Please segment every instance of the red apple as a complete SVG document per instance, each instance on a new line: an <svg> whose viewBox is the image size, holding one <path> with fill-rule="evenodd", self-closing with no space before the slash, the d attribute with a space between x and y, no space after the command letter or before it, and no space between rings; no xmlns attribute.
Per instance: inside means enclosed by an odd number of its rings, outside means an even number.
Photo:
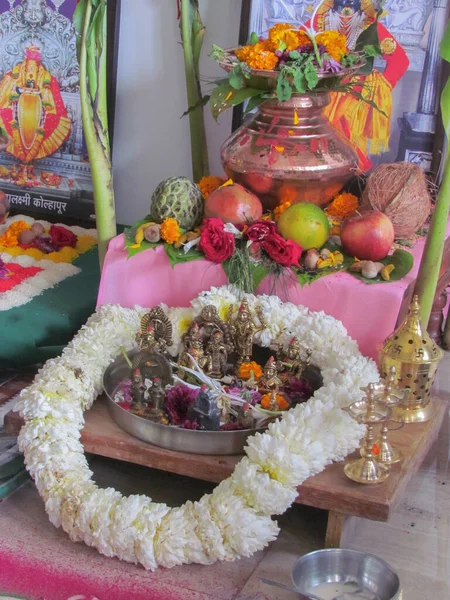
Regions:
<svg viewBox="0 0 450 600"><path fill-rule="evenodd" d="M390 219L382 212L371 210L349 218L345 220L342 226L340 237L344 251L349 255L364 260L378 261L384 258L389 252L394 241L394 228Z"/></svg>
<svg viewBox="0 0 450 600"><path fill-rule="evenodd" d="M234 184L226 186L220 187L209 195L205 202L205 207L204 218L210 218L214 217L222 219L226 223L238 224L260 219L263 211L261 202L256 196L239 184Z"/></svg>

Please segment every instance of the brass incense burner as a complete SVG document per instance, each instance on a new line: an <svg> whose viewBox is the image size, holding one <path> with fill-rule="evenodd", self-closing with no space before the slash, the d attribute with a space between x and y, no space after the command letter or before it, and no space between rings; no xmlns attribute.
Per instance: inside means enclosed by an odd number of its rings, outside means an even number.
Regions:
<svg viewBox="0 0 450 600"><path fill-rule="evenodd" d="M407 316L402 324L385 342L379 354L380 364L380 370L382 377L387 378L393 366L396 370L395 381L391 382L398 388L408 390L409 394L392 409L392 420L397 422L412 423L423 422L430 419L434 411L431 395L432 388L440 360L443 358L443 352L434 342L422 326L419 314L420 308L418 297L414 296Z"/></svg>

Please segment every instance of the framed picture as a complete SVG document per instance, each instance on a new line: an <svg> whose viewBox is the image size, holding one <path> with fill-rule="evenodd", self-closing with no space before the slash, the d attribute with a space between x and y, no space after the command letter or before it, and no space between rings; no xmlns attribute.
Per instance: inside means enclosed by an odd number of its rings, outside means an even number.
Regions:
<svg viewBox="0 0 450 600"><path fill-rule="evenodd" d="M82 125L79 86L80 71L76 51L76 34L72 21L77 0L0 0L0 125L8 134L10 142L6 150L0 153L0 187L8 196L12 209L22 212L88 221L94 218L93 194L90 165ZM110 132L111 136L113 131L120 0L108 0L108 91Z"/></svg>
<svg viewBox="0 0 450 600"><path fill-rule="evenodd" d="M383 162L406 161L418 164L426 171L433 170L433 154L442 150L436 148L436 133L439 129L438 110L441 87L442 62L439 56L439 46L448 18L448 0L386 0L383 4L377 0L243 0L243 14L248 14L248 31L263 34L276 23L287 22L300 26L310 20L315 9L319 5L315 23L317 30L338 29L347 36L347 45L352 46L361 32L375 19L378 11L382 9L378 30L382 54L375 62L376 80L374 89L379 90L379 96L374 99L382 110L390 116L387 127L378 126L372 111L362 111L361 107L346 105L346 113L343 117L337 100L332 100L335 126L345 134L349 131L361 130L361 137L355 143L366 161L366 170Z"/></svg>

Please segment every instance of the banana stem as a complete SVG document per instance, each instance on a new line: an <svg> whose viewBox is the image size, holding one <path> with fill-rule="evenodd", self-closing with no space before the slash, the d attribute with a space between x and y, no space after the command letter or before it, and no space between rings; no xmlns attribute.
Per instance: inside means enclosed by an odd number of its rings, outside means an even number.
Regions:
<svg viewBox="0 0 450 600"><path fill-rule="evenodd" d="M198 4L196 0L181 0L181 33L183 46L188 106L193 106L199 103L202 97L199 76L199 59L204 33L204 29L198 9ZM209 165L203 106L199 105L189 113L191 145L193 177L197 183L204 176L209 174Z"/></svg>
<svg viewBox="0 0 450 600"><path fill-rule="evenodd" d="M421 320L424 327L427 327L429 320L439 277L445 241L445 237L450 208L450 152L447 152L444 169L444 176L438 196L427 237L425 246L416 283L415 294L418 294L421 308Z"/></svg>
<svg viewBox="0 0 450 600"><path fill-rule="evenodd" d="M111 164L106 114L106 6L102 17L101 40L95 40L95 26L89 35L89 30L93 14L93 5L92 0L87 0L81 38L80 61L80 96L83 128L90 161L94 196L100 265L102 266L109 241L117 234L116 226ZM88 54L88 45L96 48L97 56L95 67ZM99 112L99 105L97 98L101 99Z"/></svg>

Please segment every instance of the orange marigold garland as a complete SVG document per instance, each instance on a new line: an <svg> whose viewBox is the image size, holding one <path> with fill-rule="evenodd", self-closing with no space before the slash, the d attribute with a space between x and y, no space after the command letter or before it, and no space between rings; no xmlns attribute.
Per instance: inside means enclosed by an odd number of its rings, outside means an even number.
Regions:
<svg viewBox="0 0 450 600"><path fill-rule="evenodd" d="M181 236L181 232L177 220L173 218L167 218L162 222L161 227L161 237L165 242L169 244L173 244L178 241Z"/></svg>
<svg viewBox="0 0 450 600"><path fill-rule="evenodd" d="M275 221L277 221L283 213L286 210L291 206L291 202L290 201L286 201L276 207L273 212Z"/></svg>
<svg viewBox="0 0 450 600"><path fill-rule="evenodd" d="M251 362L242 364L239 369L239 377L244 380L247 380L251 378L252 372L255 379L259 379L263 374L263 372L259 364L253 361Z"/></svg>
<svg viewBox="0 0 450 600"><path fill-rule="evenodd" d="M354 212L358 209L359 203L358 198L354 195L350 193L342 193L336 196L330 205L325 211L329 217L334 217L338 219L344 219L354 214Z"/></svg>

